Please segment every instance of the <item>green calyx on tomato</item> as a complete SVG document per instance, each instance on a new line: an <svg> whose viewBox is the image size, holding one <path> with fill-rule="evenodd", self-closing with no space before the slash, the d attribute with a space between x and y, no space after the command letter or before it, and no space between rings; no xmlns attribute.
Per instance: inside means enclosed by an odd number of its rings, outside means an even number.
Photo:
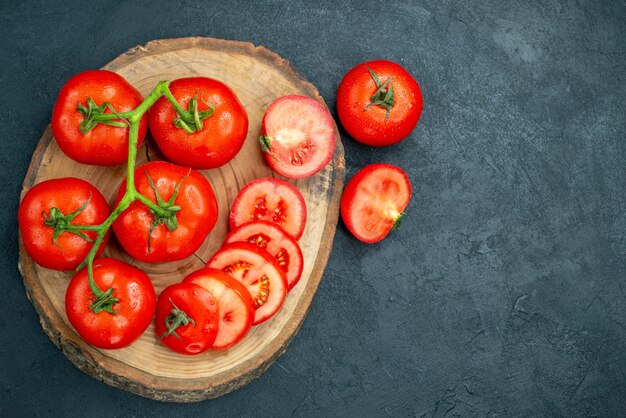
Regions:
<svg viewBox="0 0 626 418"><path fill-rule="evenodd" d="M57 241L60 235L64 232L69 232L74 234L89 242L94 242L94 240L90 238L82 232L82 230L93 229L93 227L76 225L72 225L71 222L77 216L86 209L91 200L91 195L88 200L83 205L73 212L66 215L63 214L60 209L53 207L50 209L49 214L43 212L44 221L44 225L48 226L54 229L54 233L52 237L52 241L55 246L61 248Z"/></svg>
<svg viewBox="0 0 626 418"><path fill-rule="evenodd" d="M162 339L172 334L176 339L181 340L181 337L176 333L176 329L181 326L185 326L191 323L195 328L196 322L183 311L176 306L173 301L169 297L169 301L173 307L170 312L169 316L166 317L164 321L167 330L159 336L157 342Z"/></svg>
<svg viewBox="0 0 626 418"><path fill-rule="evenodd" d="M191 172L191 168L189 171L176 185L172 195L168 201L164 201L160 195L156 186L147 171L145 173L152 189L153 189L157 200L158 207L163 211L157 212L151 209L151 212L155 215L154 220L148 231L148 238L147 240L148 252L150 252L150 237L155 228L160 224L164 224L171 232L178 228L178 221L175 215L182 209L180 206L174 205L175 200L178 195L180 187L184 180L188 178L188 177Z"/></svg>
<svg viewBox="0 0 626 418"><path fill-rule="evenodd" d="M370 98L371 102L365 106L365 110L372 106L378 106L386 110L385 120L388 120L391 109L395 103L392 81L393 77L389 77L384 83L381 83L380 79L376 73L371 68L367 67L370 74L376 85L377 89L373 96Z"/></svg>
<svg viewBox="0 0 626 418"><path fill-rule="evenodd" d="M201 100L210 108L203 111L198 111L198 99L196 97L189 100L188 107L188 114L192 115L190 118L178 112L176 117L173 122L176 127L185 131L190 134L203 129L203 123L202 121L210 117L214 113L215 109L213 105L202 99Z"/></svg>
<svg viewBox="0 0 626 418"><path fill-rule="evenodd" d="M82 114L84 118L78 127L81 133L86 134L94 128L100 123L116 127L128 127L129 123L122 114L118 113L110 103L106 102L102 103L99 107L89 96L86 101L88 106L84 106L81 102L77 105L77 111ZM112 113L104 113L107 108Z"/></svg>

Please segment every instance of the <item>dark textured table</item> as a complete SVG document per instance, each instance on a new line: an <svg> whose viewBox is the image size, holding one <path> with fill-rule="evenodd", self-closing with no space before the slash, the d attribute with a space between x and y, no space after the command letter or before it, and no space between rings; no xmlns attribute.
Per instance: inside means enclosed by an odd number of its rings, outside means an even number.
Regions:
<svg viewBox="0 0 626 418"><path fill-rule="evenodd" d="M404 2L218 2L148 1L72 2L62 7L47 1L16 3L5 1L0 5L1 80L4 112L0 130L4 207L0 290L3 312L0 316L0 416L395 416L625 416L626 386L626 3L622 1L435 1ZM425 109L418 127L405 142L381 150L360 145L343 133L348 178L369 162L390 162L407 170L415 193L401 228L379 244L367 246L353 239L340 222L326 273L305 322L284 356L263 376L241 390L216 400L186 405L157 403L104 385L77 370L42 332L16 268L18 256L16 214L21 184L34 149L50 118L53 104L64 81L79 71L100 67L129 48L156 38L208 36L259 43L287 58L318 89L334 112L336 89L344 73L361 61L383 57L403 64L422 85Z"/></svg>

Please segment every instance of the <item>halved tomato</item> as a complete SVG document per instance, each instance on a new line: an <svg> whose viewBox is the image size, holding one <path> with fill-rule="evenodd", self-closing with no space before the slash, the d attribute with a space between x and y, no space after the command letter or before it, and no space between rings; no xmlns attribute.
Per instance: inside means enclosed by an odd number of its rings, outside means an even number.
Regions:
<svg viewBox="0 0 626 418"><path fill-rule="evenodd" d="M399 223L410 200L412 192L411 184L406 173L398 167L388 164L372 164L359 171L350 181L344 190L341 201L341 211L342 217L347 227L356 238L367 243L373 243L381 240Z"/></svg>
<svg viewBox="0 0 626 418"><path fill-rule="evenodd" d="M298 244L290 235L277 225L271 222L261 220L243 224L233 231L229 233L224 242L226 244L233 242L248 242L256 245L264 249L274 256L277 262L286 274L289 290L293 288L301 278L304 264L302 252Z"/></svg>
<svg viewBox="0 0 626 418"><path fill-rule="evenodd" d="M311 176L321 170L332 159L335 143L335 126L331 114L323 104L309 97L296 95L288 95L275 100L267 109L262 122L261 146L272 169L285 177L294 178L303 178Z"/></svg>
<svg viewBox="0 0 626 418"><path fill-rule="evenodd" d="M183 282L190 282L200 286L212 294L217 301L219 316L219 324L217 336L211 348L218 350L230 348L242 339L247 333L253 324L255 313L254 302L248 290L242 283L219 270L211 268L206 268L190 273Z"/></svg>
<svg viewBox="0 0 626 418"><path fill-rule="evenodd" d="M232 205L230 215L230 228L234 229L240 225L251 221L264 220L272 222L280 226L297 240L301 237L306 225L307 210L305 200L297 187L283 180L272 178L258 178L245 185L236 197Z"/></svg>
<svg viewBox="0 0 626 418"><path fill-rule="evenodd" d="M288 287L285 273L276 262L274 258L266 251L253 244L242 242L237 242L224 245L207 263L207 267L218 269L243 283L251 294L255 305L255 316L253 326L265 321L274 315L282 305L285 299Z"/></svg>

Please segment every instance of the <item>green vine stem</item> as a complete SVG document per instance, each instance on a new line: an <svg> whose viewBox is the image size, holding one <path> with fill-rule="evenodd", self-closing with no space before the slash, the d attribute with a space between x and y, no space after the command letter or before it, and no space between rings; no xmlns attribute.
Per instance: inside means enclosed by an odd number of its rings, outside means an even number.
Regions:
<svg viewBox="0 0 626 418"><path fill-rule="evenodd" d="M104 311L114 315L117 311L115 306L119 299L114 296L114 288L109 288L104 291L95 283L93 275L93 266L96 254L108 230L121 213L129 207L131 203L137 200L149 207L156 217L166 217L171 214L167 209L163 208L138 192L135 187L135 179L134 179L137 150L139 123L143 116L154 103L161 97L166 97L172 104L178 113L180 119L193 124L198 116L184 109L176 100L169 89L169 81L160 81L140 105L132 111L119 113L99 113L91 114L89 124L91 129L100 123L129 129L128 154L126 180L126 192L107 219L101 225L73 225L65 226L65 231L80 235L81 231L95 231L97 236L90 251L77 270L87 266L89 285L93 294L92 303L89 308L96 313ZM85 116L86 109L84 105L79 105L78 111ZM102 109L108 106L101 104Z"/></svg>

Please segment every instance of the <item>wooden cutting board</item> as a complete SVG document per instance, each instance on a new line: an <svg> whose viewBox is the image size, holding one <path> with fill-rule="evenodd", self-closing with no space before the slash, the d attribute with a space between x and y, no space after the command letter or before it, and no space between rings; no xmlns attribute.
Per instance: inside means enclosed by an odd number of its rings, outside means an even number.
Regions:
<svg viewBox="0 0 626 418"><path fill-rule="evenodd" d="M218 397L243 386L259 376L283 353L303 322L321 279L330 254L338 218L339 204L345 176L344 149L335 128L336 146L332 162L314 177L293 182L305 196L308 212L307 227L300 241L305 261L302 279L289 294L281 310L270 320L252 329L243 341L231 349L221 352L208 352L192 357L176 354L155 342L154 325L150 326L139 340L129 347L118 350L101 350L86 344L70 326L65 312L64 295L72 274L45 269L35 264L25 252L21 240L19 266L28 296L39 315L42 328L50 338L79 369L108 384L145 397L166 401L189 402ZM205 76L218 79L232 88L246 109L249 119L249 130L244 148L229 164L217 169L202 171L215 190L219 207L218 224L195 255L178 262L150 264L135 261L122 251L113 238L104 254L119 258L144 270L153 281L157 295L167 285L181 281L187 274L200 268L220 246L227 232L229 209L236 194L247 182L255 178L269 176L279 177L268 166L258 144L263 114L268 105L277 98L289 94L306 95L324 103L316 88L300 76L287 61L265 48L248 43L207 38L183 38L155 41L133 48L103 67L119 73L145 95L160 81L192 76ZM35 151L23 185L22 195L35 184L48 179L71 176L85 179L100 189L112 205L125 171L124 166L109 168L78 164L66 157L56 144L48 127ZM162 159L153 141L149 138L147 148L143 144L138 154L138 165L150 160Z"/></svg>

